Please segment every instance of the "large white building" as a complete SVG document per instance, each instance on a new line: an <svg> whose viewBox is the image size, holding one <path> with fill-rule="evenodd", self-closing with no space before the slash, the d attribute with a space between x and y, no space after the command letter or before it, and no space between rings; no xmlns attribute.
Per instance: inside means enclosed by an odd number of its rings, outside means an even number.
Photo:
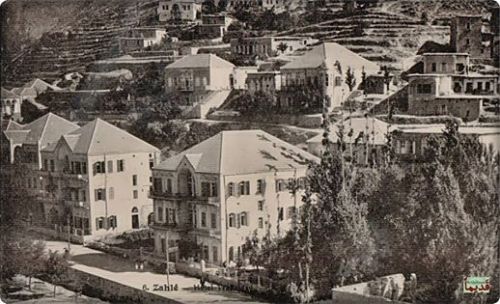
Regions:
<svg viewBox="0 0 500 304"><path fill-rule="evenodd" d="M148 195L151 183L151 168L159 161L160 153L158 149L121 129L100 119L96 119L80 128L61 136L57 141L48 144L41 150L40 193L48 223L66 226L69 221L72 233L81 239L113 231L117 232L144 227L152 220L152 202Z"/></svg>
<svg viewBox="0 0 500 304"><path fill-rule="evenodd" d="M182 20L187 21L193 21L197 19L198 12L202 11L201 10L201 4L194 0L162 0L164 1L159 1L159 5L157 11L158 17L160 22L164 22L172 20L176 20L178 21Z"/></svg>
<svg viewBox="0 0 500 304"><path fill-rule="evenodd" d="M288 188L289 183L296 181L300 185L304 185L308 161L318 161L316 157L261 130L244 130L242 131L223 131L183 152L164 161L153 169L153 192L155 216L155 250L158 255L164 256L168 247L171 259L175 260L186 254L176 250L184 247L182 243L188 242L197 244L200 248L194 255L202 258L208 263L219 264L225 261L236 261L241 256L243 243L254 233L259 237L278 234L283 235L291 226L291 219L301 205L301 189L294 196Z"/></svg>

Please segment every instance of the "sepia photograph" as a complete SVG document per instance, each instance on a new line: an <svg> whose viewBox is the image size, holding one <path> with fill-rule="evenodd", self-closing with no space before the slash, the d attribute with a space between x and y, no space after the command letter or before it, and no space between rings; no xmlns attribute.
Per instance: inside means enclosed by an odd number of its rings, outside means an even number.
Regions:
<svg viewBox="0 0 500 304"><path fill-rule="evenodd" d="M1 115L0 148L0 303L161 304L306 303L317 304L500 304L500 0L0 0Z"/></svg>

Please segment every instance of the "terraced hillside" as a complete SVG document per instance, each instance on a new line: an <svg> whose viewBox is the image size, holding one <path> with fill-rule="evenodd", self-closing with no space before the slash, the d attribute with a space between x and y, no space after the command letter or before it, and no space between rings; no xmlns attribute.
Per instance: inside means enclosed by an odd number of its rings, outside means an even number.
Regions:
<svg viewBox="0 0 500 304"><path fill-rule="evenodd" d="M339 43L366 58L383 65L389 64L399 69L404 68L404 60L416 54L419 46L429 39L441 43L447 43L449 39L449 26L440 26L422 25L420 20L396 13L383 12L378 8L371 8L365 12L347 16L339 12L333 14L331 20L308 26L283 32L279 35L290 35L294 34L311 37L325 41L331 41Z"/></svg>
<svg viewBox="0 0 500 304"><path fill-rule="evenodd" d="M10 87L18 86L36 77L49 81L56 79L66 72L82 70L90 63L98 59L111 57L117 52L118 46L117 37L127 28L138 24L142 18L148 18L140 11L143 6L151 1L142 1L140 5L134 0L114 0L102 1L94 0L88 2L84 9L75 15L74 22L62 28L45 33L38 42L13 58L7 63L7 67L1 84Z"/></svg>

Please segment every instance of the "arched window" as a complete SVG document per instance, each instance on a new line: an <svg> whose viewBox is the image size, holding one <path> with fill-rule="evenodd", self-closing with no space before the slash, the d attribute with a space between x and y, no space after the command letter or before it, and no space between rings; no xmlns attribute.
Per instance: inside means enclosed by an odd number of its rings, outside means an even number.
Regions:
<svg viewBox="0 0 500 304"><path fill-rule="evenodd" d="M229 247L228 259L229 261L233 261L234 259L234 249L231 245L231 247Z"/></svg>
<svg viewBox="0 0 500 304"><path fill-rule="evenodd" d="M230 182L228 185L228 196L233 196L234 194L234 183Z"/></svg>
<svg viewBox="0 0 500 304"><path fill-rule="evenodd" d="M244 183L243 181L239 183L239 193L240 195L245 194L245 181Z"/></svg>
<svg viewBox="0 0 500 304"><path fill-rule="evenodd" d="M138 213L138 208L137 207L133 207L131 212L134 213Z"/></svg>
<svg viewBox="0 0 500 304"><path fill-rule="evenodd" d="M235 214L231 213L230 215L229 213L229 219L228 221L229 227L235 227Z"/></svg>
<svg viewBox="0 0 500 304"><path fill-rule="evenodd" d="M242 212L240 215L240 225L243 226L248 226L248 221L247 214L246 212Z"/></svg>

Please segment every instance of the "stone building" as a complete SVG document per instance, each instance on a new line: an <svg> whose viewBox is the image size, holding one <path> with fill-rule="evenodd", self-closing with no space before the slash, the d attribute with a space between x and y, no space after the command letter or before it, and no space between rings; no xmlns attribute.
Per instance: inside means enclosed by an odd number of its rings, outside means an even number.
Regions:
<svg viewBox="0 0 500 304"><path fill-rule="evenodd" d="M159 161L160 150L119 128L97 118L80 128L61 136L58 140L50 143L41 150L41 167L38 172L40 183L39 197L42 202L47 223L71 228L71 233L83 241L89 237L110 232L118 232L145 227L152 222L152 201L148 195L151 185L151 168Z"/></svg>
<svg viewBox="0 0 500 304"><path fill-rule="evenodd" d="M468 53L425 53L422 55L423 69L423 74L469 74L470 58Z"/></svg>
<svg viewBox="0 0 500 304"><path fill-rule="evenodd" d="M450 37L450 45L453 52L460 53L467 53L474 59L491 60L491 41L485 38L484 32L486 31L482 16L480 15L460 15L452 19Z"/></svg>
<svg viewBox="0 0 500 304"><path fill-rule="evenodd" d="M22 101L20 96L2 87L1 90L1 114L2 118L15 120L19 121L22 117L21 112L21 105Z"/></svg>
<svg viewBox="0 0 500 304"><path fill-rule="evenodd" d="M123 36L118 38L120 51L123 53L127 53L135 51L139 51L151 46L155 45L159 45L166 36L166 29L162 28L154 28L144 27L142 28L134 28L130 30Z"/></svg>
<svg viewBox="0 0 500 304"><path fill-rule="evenodd" d="M159 5L157 10L158 18L160 22L165 22L173 20L191 21L195 21L198 17L198 13L201 12L201 4L194 0L163 0L159 1Z"/></svg>
<svg viewBox="0 0 500 304"><path fill-rule="evenodd" d="M302 203L300 190L294 195L290 192L289 185L297 182L301 189L305 181L308 161L318 161L316 157L271 135L259 130L242 130L238 131L224 131L164 161L153 168L153 193L155 216L155 252L162 257L169 251L171 260L175 261L180 257L198 256L208 263L219 265L225 261L236 261L241 258L242 246L247 238L256 233L257 237L283 235L292 227L292 217L296 215ZM186 248L186 242L194 244L200 249L193 252L178 252L182 248Z"/></svg>
<svg viewBox="0 0 500 304"><path fill-rule="evenodd" d="M266 37L254 37L234 38L230 40L231 48L231 52L235 54L254 56L258 56L263 58L276 56L280 54L289 54L299 49L303 49L315 41L314 39L303 37L295 37L291 36L287 37L275 37L270 36Z"/></svg>
<svg viewBox="0 0 500 304"><path fill-rule="evenodd" d="M227 14L204 14L201 16L202 22L197 27L197 33L200 38L206 39L210 39L223 38L227 30L229 25L231 24L232 20Z"/></svg>
<svg viewBox="0 0 500 304"><path fill-rule="evenodd" d="M251 93L258 91L263 91L273 95L274 96L281 88L281 75L279 71L260 71L256 72L247 74L246 85L247 90Z"/></svg>
<svg viewBox="0 0 500 304"><path fill-rule="evenodd" d="M324 96L329 98L330 101L328 107L330 110L341 105L346 99L350 92L349 88L345 82L345 76L349 67L353 70L354 77L359 85L361 81L363 69L367 75L375 74L380 70L378 65L364 58L342 46L336 43L323 43L312 48L310 51L281 67L281 89L279 103L280 107L285 108L294 106L294 91L298 88L304 87L316 89Z"/></svg>
<svg viewBox="0 0 500 304"><path fill-rule="evenodd" d="M165 69L165 89L167 93L176 93L182 96L184 105L191 105L204 99L209 92L231 89L231 77L234 68L233 64L212 54L199 54L195 55L189 55L182 58L169 65Z"/></svg>
<svg viewBox="0 0 500 304"><path fill-rule="evenodd" d="M446 75L442 74L415 74L409 75L408 94L408 110L409 114L418 115L451 115L462 118L467 121L478 119L483 112L483 107L498 100L498 77L493 75L462 75L450 74Z"/></svg>

